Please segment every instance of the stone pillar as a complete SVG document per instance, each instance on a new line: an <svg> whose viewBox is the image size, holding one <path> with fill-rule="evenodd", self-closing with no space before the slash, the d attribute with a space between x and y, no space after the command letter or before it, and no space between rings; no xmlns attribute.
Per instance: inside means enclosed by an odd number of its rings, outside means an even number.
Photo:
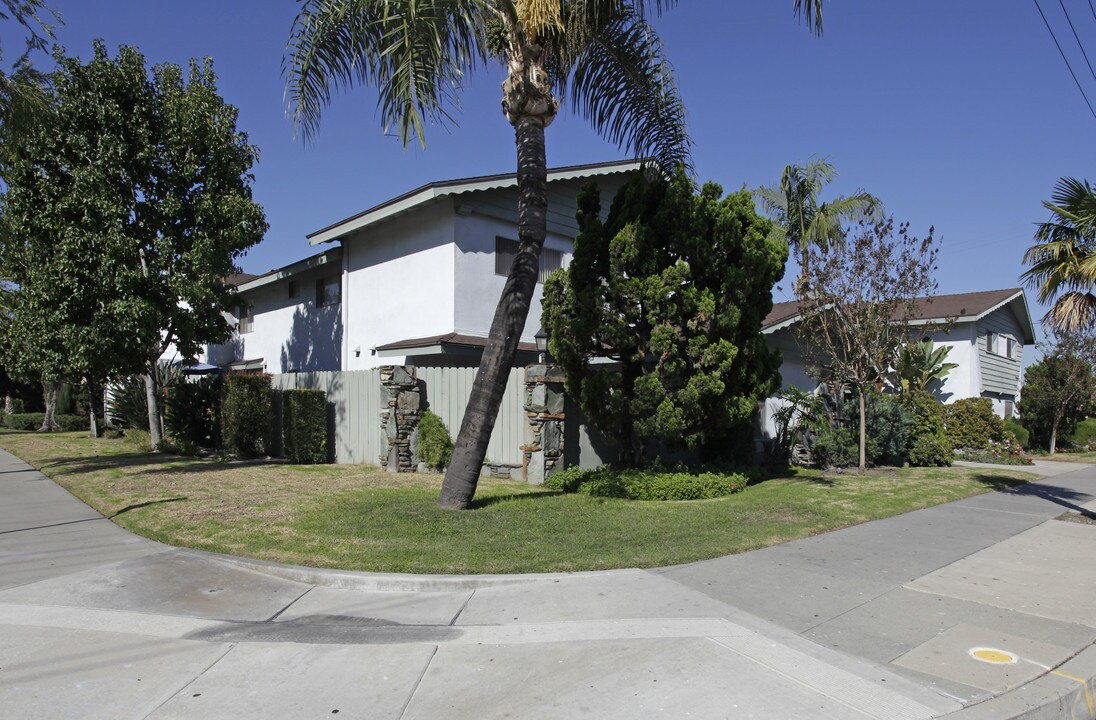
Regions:
<svg viewBox="0 0 1096 720"><path fill-rule="evenodd" d="M541 484L551 473L563 467L564 432L564 377L560 366L546 364L536 364L525 367L525 401L524 408L526 412L525 443L521 448L523 455L523 478L527 483Z"/></svg>
<svg viewBox="0 0 1096 720"><path fill-rule="evenodd" d="M415 366L382 366L379 370L382 393L383 408L380 413L383 452L379 459L381 465L387 472L415 472L418 464L418 438L417 427L420 415L421 395L417 386Z"/></svg>

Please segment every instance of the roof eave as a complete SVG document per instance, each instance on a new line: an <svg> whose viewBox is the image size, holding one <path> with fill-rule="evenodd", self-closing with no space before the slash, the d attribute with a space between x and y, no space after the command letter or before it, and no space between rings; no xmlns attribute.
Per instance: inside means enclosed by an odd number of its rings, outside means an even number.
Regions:
<svg viewBox="0 0 1096 720"><path fill-rule="evenodd" d="M332 242L358 230L384 221L441 198L473 192L508 188L517 186L516 173L472 178L466 181L448 181L430 184L388 201L363 212L308 235L310 246ZM548 182L569 180L637 171L643 166L643 161L632 160L592 165L563 167L548 170Z"/></svg>

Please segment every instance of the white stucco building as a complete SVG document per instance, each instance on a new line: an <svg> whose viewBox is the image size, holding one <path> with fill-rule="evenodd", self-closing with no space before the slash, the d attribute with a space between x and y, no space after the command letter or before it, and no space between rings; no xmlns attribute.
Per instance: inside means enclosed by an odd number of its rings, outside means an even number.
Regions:
<svg viewBox="0 0 1096 720"><path fill-rule="evenodd" d="M431 183L312 233L308 238L311 246L328 248L306 259L258 277L242 276L237 286L240 294L239 330L228 343L209 348L207 361L218 365L277 373L322 370L359 370L389 364L442 365L477 365L517 242L517 185L514 173ZM641 170L638 162L628 161L552 169L548 173L549 204L548 232L541 258L541 276L569 263L577 225L574 215L580 189L592 180L600 185L605 212L619 188ZM522 338L522 363L530 361L540 320L541 287L538 283Z"/></svg>

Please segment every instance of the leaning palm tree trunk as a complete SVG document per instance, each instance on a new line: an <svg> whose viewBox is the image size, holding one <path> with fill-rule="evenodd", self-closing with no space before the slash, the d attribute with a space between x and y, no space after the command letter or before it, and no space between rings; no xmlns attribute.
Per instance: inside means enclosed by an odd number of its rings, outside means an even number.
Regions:
<svg viewBox="0 0 1096 720"><path fill-rule="evenodd" d="M514 259L491 325L489 336L457 438L452 458L444 480L439 500L441 507L464 509L470 508L507 382L507 376L516 356L519 341L526 322L539 271L539 257L546 236L547 184L544 120L538 116L518 119L516 130L518 163L518 228L520 247Z"/></svg>

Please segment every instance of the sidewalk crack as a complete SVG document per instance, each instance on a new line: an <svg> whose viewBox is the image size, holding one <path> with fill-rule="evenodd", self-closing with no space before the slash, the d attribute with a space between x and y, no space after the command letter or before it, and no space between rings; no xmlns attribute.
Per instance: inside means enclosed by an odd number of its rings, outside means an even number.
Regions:
<svg viewBox="0 0 1096 720"><path fill-rule="evenodd" d="M307 588L305 591L295 598L269 618L263 622L268 623L273 622L286 611L314 589L316 586L314 585Z"/></svg>
<svg viewBox="0 0 1096 720"><path fill-rule="evenodd" d="M448 624L450 626L454 626L457 620L467 607L470 602L476 593L476 589L473 589L471 593L461 606L453 617Z"/></svg>
<svg viewBox="0 0 1096 720"><path fill-rule="evenodd" d="M403 720L407 710L414 698L433 661L437 654L439 647L435 645L429 659L424 667L402 707L398 716L398 720Z"/></svg>

